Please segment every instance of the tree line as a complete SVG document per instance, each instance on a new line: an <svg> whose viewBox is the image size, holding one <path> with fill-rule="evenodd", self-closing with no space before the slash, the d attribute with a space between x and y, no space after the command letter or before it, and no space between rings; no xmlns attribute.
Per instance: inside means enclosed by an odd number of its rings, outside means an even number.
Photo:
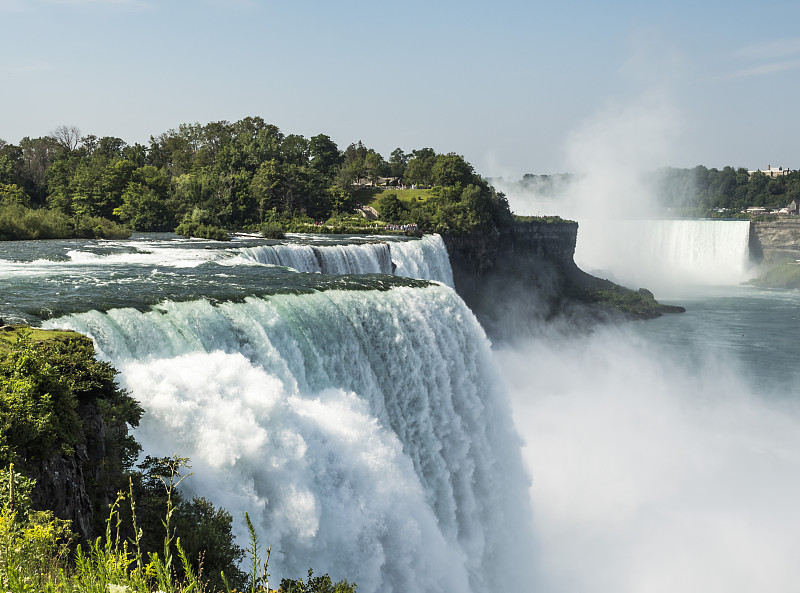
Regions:
<svg viewBox="0 0 800 593"><path fill-rule="evenodd" d="M800 172L792 171L787 174L773 177L761 171L749 173L747 169L727 166L720 170L701 166L697 166L689 169L667 168L656 171L655 176L657 194L662 204L677 213L700 216L736 215L750 207L762 207L774 210L787 206L792 200L800 200Z"/></svg>
<svg viewBox="0 0 800 593"><path fill-rule="evenodd" d="M77 221L92 217L111 221L137 231L171 231L182 224L230 229L257 229L266 224L285 225L296 220L324 221L338 215L352 213L356 205L354 193L360 186L377 183L383 177L401 184L437 187L423 209L417 208L413 221L408 211L405 222L414 222L424 231L489 229L512 219L505 196L495 191L460 154L438 154L428 147L406 153L397 147L387 160L359 141L342 150L325 133L308 138L295 134L285 134L259 117L248 117L232 123L225 121L204 124L184 124L157 136L151 136L148 145L130 144L119 138L82 135L77 127L62 126L41 138L24 138L16 145L0 140L0 206L51 211ZM392 212L395 220L404 213L402 206Z"/></svg>
<svg viewBox="0 0 800 593"><path fill-rule="evenodd" d="M746 168L725 166L721 169L709 168L701 165L691 168L664 168L644 174L644 180L654 192L658 204L674 215L698 217L740 216L748 207L762 207L773 210L787 206L793 200L800 200L800 171L791 171L784 175L771 176L761 171L749 172ZM580 175L561 174L557 175L541 175L527 174L514 185L521 191L531 192L544 197L558 197L574 182L580 179Z"/></svg>

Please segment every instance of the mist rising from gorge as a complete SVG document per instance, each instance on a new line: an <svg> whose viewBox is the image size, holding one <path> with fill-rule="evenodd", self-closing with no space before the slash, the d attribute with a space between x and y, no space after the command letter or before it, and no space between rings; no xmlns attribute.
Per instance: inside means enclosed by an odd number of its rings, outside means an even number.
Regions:
<svg viewBox="0 0 800 593"><path fill-rule="evenodd" d="M536 524L537 578L530 590L547 593L746 592L757 590L790 591L800 575L793 556L800 518L795 508L800 491L800 417L797 406L769 399L765 391L757 390L732 359L707 344L703 355L694 349L680 351L644 339L629 327L610 327L583 338L550 337L499 353L512 396L516 423L526 443L524 455L532 474L531 496Z"/></svg>

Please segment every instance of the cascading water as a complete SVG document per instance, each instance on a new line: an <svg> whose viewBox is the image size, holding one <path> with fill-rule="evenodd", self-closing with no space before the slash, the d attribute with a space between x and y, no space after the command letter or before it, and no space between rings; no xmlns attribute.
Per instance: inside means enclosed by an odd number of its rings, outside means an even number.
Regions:
<svg viewBox="0 0 800 593"><path fill-rule="evenodd" d="M453 287L453 276L446 248L440 235L425 235L418 241L394 242L390 244L392 259L396 266L395 274L413 278L439 281L449 286Z"/></svg>
<svg viewBox="0 0 800 593"><path fill-rule="evenodd" d="M298 244L267 245L242 249L242 257L265 264L289 267L302 272L321 273L335 275L377 273L392 274L392 268L389 247L385 242L360 245L333 245L324 247Z"/></svg>
<svg viewBox="0 0 800 593"><path fill-rule="evenodd" d="M302 272L336 275L378 273L393 274L414 278L437 281L452 286L453 278L446 249L440 235L427 235L418 240L393 240L386 242L359 244L320 245L294 244L264 245L242 248L240 252L242 259L270 265L284 266Z"/></svg>
<svg viewBox="0 0 800 593"><path fill-rule="evenodd" d="M273 546L272 575L303 575L308 567L357 582L360 591L488 591L518 589L525 581L525 567L530 565L530 522L527 484L508 403L483 331L459 297L449 287L432 285L425 288L398 287L387 291L331 291L253 298L215 306L204 300L163 304L147 313L128 308L80 313L47 322L46 326L71 328L93 337L99 353L120 369L122 382L148 411L136 433L148 454L191 456L196 477L184 484L240 517L248 510L263 540Z"/></svg>
<svg viewBox="0 0 800 593"><path fill-rule="evenodd" d="M681 220L586 220L580 219L575 261L582 269L612 278L620 283L633 286L664 287L677 284L686 285L727 285L740 283L747 280L750 266L749 254L750 222L745 221Z"/></svg>

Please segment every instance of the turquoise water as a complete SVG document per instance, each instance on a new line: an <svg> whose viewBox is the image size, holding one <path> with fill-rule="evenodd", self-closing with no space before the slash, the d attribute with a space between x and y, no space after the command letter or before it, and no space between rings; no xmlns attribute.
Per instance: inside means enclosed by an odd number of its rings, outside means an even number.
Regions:
<svg viewBox="0 0 800 593"><path fill-rule="evenodd" d="M419 284L405 278L426 279L452 284L452 277L443 244L439 237L427 237L422 240L341 236L292 236L280 242L254 238L244 238L229 242L186 240L170 234L139 234L126 241L81 240L0 242L0 316L10 323L23 321L31 324L70 313L128 307L144 310L165 301L184 301L201 298L222 302L285 292L296 293L338 288L344 290L384 289L394 286Z"/></svg>
<svg viewBox="0 0 800 593"><path fill-rule="evenodd" d="M670 315L651 321L633 325L639 334L685 358L687 365L693 366L710 357L723 358L739 371L755 392L764 395L794 397L800 394L800 292L793 290L765 290L744 286L694 288L690 297L669 299L669 303L686 307L686 314Z"/></svg>

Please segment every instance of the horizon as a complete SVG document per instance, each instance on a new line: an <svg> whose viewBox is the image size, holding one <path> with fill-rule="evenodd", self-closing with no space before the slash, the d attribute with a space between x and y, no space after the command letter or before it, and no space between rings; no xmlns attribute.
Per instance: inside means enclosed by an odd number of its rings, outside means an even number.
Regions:
<svg viewBox="0 0 800 593"><path fill-rule="evenodd" d="M555 7L504 0L489 7L478 3L405 3L401 8L356 3L336 7L317 1L300 6L249 0L157 3L147 0L0 0L0 16L6 26L1 44L0 83L6 90L0 120L0 138L16 145L23 137L43 137L59 126L77 126L83 135L114 136L134 145L184 124L230 121L257 115L287 133L330 136L341 149L360 141L387 157L396 146L406 151L426 147L462 155L485 177L519 179L525 174L548 175L596 168L646 170L661 167L691 167L764 169L768 164L800 170L800 121L790 117L800 90L800 40L795 27L800 8L796 3L763 7L754 3L680 2L661 7L619 2L601 8L585 2L570 2ZM767 18L744 18L762 12Z"/></svg>

